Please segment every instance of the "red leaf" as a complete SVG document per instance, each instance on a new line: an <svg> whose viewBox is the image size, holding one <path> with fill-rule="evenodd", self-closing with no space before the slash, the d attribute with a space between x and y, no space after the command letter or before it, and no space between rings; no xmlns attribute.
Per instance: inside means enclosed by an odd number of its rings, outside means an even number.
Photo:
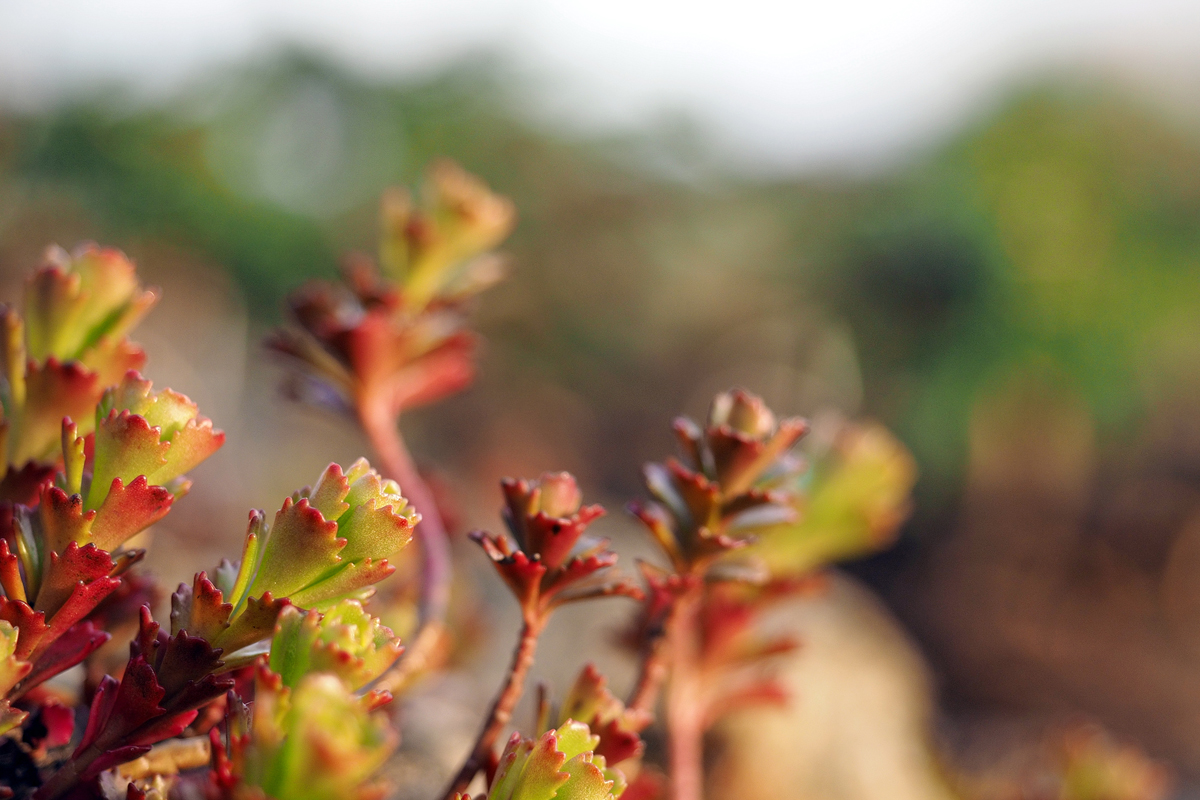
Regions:
<svg viewBox="0 0 1200 800"><path fill-rule="evenodd" d="M542 577L546 574L546 568L537 559L532 559L521 550L513 550L506 537L493 537L481 532L471 533L471 538L480 544L523 607L532 605L536 601L539 594Z"/></svg>
<svg viewBox="0 0 1200 800"><path fill-rule="evenodd" d="M603 756L609 765L616 765L629 758L637 756L643 752L644 746L641 738L637 733L625 729L621 727L619 720L615 719L602 723L595 718L588 723L592 733L600 736L600 742L594 751L596 755Z"/></svg>
<svg viewBox="0 0 1200 800"><path fill-rule="evenodd" d="M130 659L124 672L110 713L104 724L104 739L120 741L146 723L163 714L165 710L160 704L166 694L153 669L144 656L136 655Z"/></svg>
<svg viewBox="0 0 1200 800"><path fill-rule="evenodd" d="M118 681L110 676L106 675L100 681L94 694L83 736L77 748L71 758L78 758L88 747L92 745L100 734L117 700Z"/></svg>
<svg viewBox="0 0 1200 800"><path fill-rule="evenodd" d="M50 553L49 563L45 567L41 584L34 607L52 617L63 607L77 590L83 586L106 577L112 572L114 565L109 553L89 543L83 547L72 541L63 551ZM94 607L94 603L82 613L87 614Z"/></svg>
<svg viewBox="0 0 1200 800"><path fill-rule="evenodd" d="M198 716L198 711L194 709L169 716L163 716L148 723L136 731L127 741L132 745L152 745L158 742L180 735L192 722Z"/></svg>
<svg viewBox="0 0 1200 800"><path fill-rule="evenodd" d="M33 665L33 669L20 685L22 694L50 678L76 665L110 639L109 634L96 628L91 622L86 621L76 624L46 647Z"/></svg>
<svg viewBox="0 0 1200 800"><path fill-rule="evenodd" d="M596 519L604 515L604 509L598 505L582 507L576 514L567 518L554 518L540 512L528 518L526 524L528 539L523 548L530 554L536 553L540 555L542 561L549 570L557 569L563 564L588 525Z"/></svg>
<svg viewBox="0 0 1200 800"><path fill-rule="evenodd" d="M90 781L105 771L138 758L151 750L151 745L130 745L107 751L92 762L80 776L80 782Z"/></svg>
<svg viewBox="0 0 1200 800"><path fill-rule="evenodd" d="M0 619L13 625L19 632L14 656L19 659L27 660L33 650L50 629L45 623L45 614L39 611L35 611L25 602L10 599L6 597L0 597Z"/></svg>
<svg viewBox="0 0 1200 800"><path fill-rule="evenodd" d="M186 631L182 631L167 639L158 639L153 646L158 652L146 655L151 658L161 686L165 693L167 705L176 708L181 704L179 698L187 694L201 681L223 665L219 658L221 650L215 649L203 638L191 636ZM182 701L183 706L191 701Z"/></svg>
<svg viewBox="0 0 1200 800"><path fill-rule="evenodd" d="M18 556L10 551L8 541L0 537L0 586L3 590L5 596L18 600L25 599L25 590L23 581L21 576Z"/></svg>
<svg viewBox="0 0 1200 800"><path fill-rule="evenodd" d="M568 562L559 570L551 575L547 585L544 590L546 597L570 588L598 572L614 565L617 560L617 554L606 551L583 558L575 558Z"/></svg>
<svg viewBox="0 0 1200 800"><path fill-rule="evenodd" d="M172 493L164 487L149 485L147 478L143 475L137 477L126 487L119 478L114 478L108 493L95 515L91 528L91 539L97 546L107 550L114 550L130 538L163 518L169 511L174 500Z"/></svg>
<svg viewBox="0 0 1200 800"><path fill-rule="evenodd" d="M52 355L42 364L29 360L26 373L26 397L19 441L13 454L13 460L19 464L27 459L51 460L61 439L62 420L65 416L75 420L90 420L104 387L98 383L98 376L76 361L62 363Z"/></svg>
<svg viewBox="0 0 1200 800"><path fill-rule="evenodd" d="M95 511L84 511L83 500L79 494L69 495L59 488L47 483L43 488L40 495L40 504L36 511L22 513L35 513L49 551L61 553L72 543L87 541L89 527L95 516Z"/></svg>
<svg viewBox="0 0 1200 800"><path fill-rule="evenodd" d="M46 731L46 735L41 744L47 748L53 748L65 745L69 743L74 732L75 720L74 710L56 701L51 700L41 707L41 719Z"/></svg>
<svg viewBox="0 0 1200 800"><path fill-rule="evenodd" d="M55 469L53 465L41 464L31 460L18 469L9 468L0 482L0 501L23 504L29 506L33 505L38 499L40 487L54 477ZM0 526L4 530L8 530L7 526Z"/></svg>

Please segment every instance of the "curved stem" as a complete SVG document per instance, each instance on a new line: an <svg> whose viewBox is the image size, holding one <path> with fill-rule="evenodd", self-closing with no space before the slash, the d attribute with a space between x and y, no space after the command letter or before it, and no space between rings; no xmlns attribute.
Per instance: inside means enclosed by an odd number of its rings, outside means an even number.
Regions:
<svg viewBox="0 0 1200 800"><path fill-rule="evenodd" d="M545 624L545 617L530 617L525 620L506 680L495 700L473 747L462 767L443 793L444 800L453 800L455 794L463 792L470 784L478 772L486 766L493 755L496 741L511 719L513 711L522 694L527 674L534 661L538 638Z"/></svg>
<svg viewBox="0 0 1200 800"><path fill-rule="evenodd" d="M422 557L419 611L421 631L403 660L425 660L429 655L424 649L436 647L449 601L451 570L451 557L446 529L432 492L419 473L402 437L395 417L384 403L363 404L359 411L360 422L379 460L379 465L386 476L398 482L404 495L421 515L421 521L416 525L415 534ZM426 635L427 628L439 635ZM418 645L424 645L419 652Z"/></svg>

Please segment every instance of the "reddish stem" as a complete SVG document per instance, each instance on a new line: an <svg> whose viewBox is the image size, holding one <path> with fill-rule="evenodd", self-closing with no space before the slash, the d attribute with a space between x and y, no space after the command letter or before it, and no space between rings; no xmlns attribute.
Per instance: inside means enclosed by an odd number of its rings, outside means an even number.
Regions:
<svg viewBox="0 0 1200 800"><path fill-rule="evenodd" d="M669 673L668 655L666 646L668 634L674 624L678 603L674 603L670 611L661 632L643 644L638 675L626 705L627 709L639 712L644 715L648 723L653 718L660 691Z"/></svg>
<svg viewBox="0 0 1200 800"><path fill-rule="evenodd" d="M672 800L702 800L704 779L703 740L706 715L703 700L703 680L700 670L701 649L699 616L702 599L702 585L696 584L676 599L666 634L666 647L669 651L670 675L666 697L666 723L668 739L668 758Z"/></svg>
<svg viewBox="0 0 1200 800"><path fill-rule="evenodd" d="M379 459L383 474L399 483L403 494L421 515L415 534L422 555L421 588L419 611L422 628L432 625L440 626L445 617L449 599L451 568L451 557L446 529L432 491L420 475L400 433L395 416L385 403L365 403L359 409L360 422Z"/></svg>
<svg viewBox="0 0 1200 800"><path fill-rule="evenodd" d="M495 700L473 747L462 767L443 794L444 800L453 800L455 794L465 791L478 772L487 766L494 755L495 742L511 720L513 711L522 694L526 676L534 661L538 639L546 621L545 616L528 616L524 622L521 633L506 680Z"/></svg>

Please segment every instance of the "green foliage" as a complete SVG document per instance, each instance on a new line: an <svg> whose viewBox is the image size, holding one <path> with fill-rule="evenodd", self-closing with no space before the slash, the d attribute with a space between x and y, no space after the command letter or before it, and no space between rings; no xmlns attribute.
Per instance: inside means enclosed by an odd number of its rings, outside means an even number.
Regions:
<svg viewBox="0 0 1200 800"><path fill-rule="evenodd" d="M293 606L287 607L280 613L270 647L269 668L280 676L284 686L295 688L306 675L313 673L332 673L351 689L358 690L377 678L393 664L403 649L390 630L365 611L359 601L343 599L324 612L302 611Z"/></svg>
<svg viewBox="0 0 1200 800"><path fill-rule="evenodd" d="M535 740L522 738L518 733L513 735L501 756L496 775L486 800L612 800L624 791L619 773L607 773L604 758L592 753L599 741L583 723L568 721L555 730L548 731Z"/></svg>
<svg viewBox="0 0 1200 800"><path fill-rule="evenodd" d="M169 389L157 393L153 392L151 383L134 374L129 374L116 386L106 391L96 410L93 474L85 508L98 508L115 481L128 485L141 476L152 485L167 487L175 497L186 492L191 483L181 477L210 456L223 444L225 434L214 430L211 420L199 415L197 406L185 396Z"/></svg>
<svg viewBox="0 0 1200 800"><path fill-rule="evenodd" d="M887 545L898 530L909 509L909 496L916 478L915 465L909 453L884 427L877 425L848 426L840 432L829 451L821 455L812 466L804 494L796 501L797 518L795 522L784 523L761 538L753 551L778 574L800 575L826 564L855 557L875 551Z"/></svg>
<svg viewBox="0 0 1200 800"><path fill-rule="evenodd" d="M7 698L8 693L32 670L32 664L16 657L18 630L8 623L0 620L0 696L0 735L6 732L25 721L28 712L12 707Z"/></svg>
<svg viewBox="0 0 1200 800"><path fill-rule="evenodd" d="M126 797L198 792L225 800L379 799L386 790L377 778L397 739L380 707L390 701L398 672L429 669L443 620L435 615L414 637L419 663L400 662L401 642L363 607L422 519L395 482L360 459L345 470L332 463L314 484L287 497L273 519L253 510L238 563L225 561L172 593L169 631L153 619L153 583L131 569L144 554L126 544L164 516L191 485L185 474L218 450L224 437L184 394L154 388L136 372L145 355L125 337L158 296L141 288L129 259L114 251L85 247L70 256L55 250L30 281L24 315L4 308L4 474L0 520L12 522L12 535L0 539L0 734L33 765L31 784L5 787L44 800L86 795L120 784L122 768L147 757ZM902 517L912 472L898 443L868 429L816 473L810 497L801 492L805 465L790 451L808 426L797 418L778 420L758 396L738 389L717 395L704 426L682 419L675 424L684 457L646 468L651 502L634 507L672 565L672 573L645 564L646 592L612 569L618 556L587 528L603 515L567 472L503 481L505 535L473 535L520 604L524 624L513 662L469 757L445 795L450 798L495 764L487 797L497 800L611 800L625 793L628 773L644 798L656 784L639 734L654 721L654 695L667 676L669 741L699 743L705 728L735 704L781 699L763 663L795 647L791 640L763 638L754 623L765 606L810 585L806 571L881 544ZM342 283L309 285L293 297L294 325L271 342L299 363L296 375L342 394L394 476L399 474L432 520L439 511L394 430L400 411L457 391L473 376L473 336L467 327L467 303L501 275L491 249L510 233L513 204L457 167L442 162L432 170L421 203L395 193L386 199L379 266L352 260ZM646 602L632 638L640 651L642 677L628 705L614 696L596 670L585 667L557 715L558 725L529 739L516 732L497 760L494 746L511 718L550 614L560 606L615 595ZM98 679L81 731L70 731L78 713L54 705L37 686L93 655L116 632L136 627L123 667ZM422 531L422 590L438 578L437 538ZM696 781L701 766L673 756L674 782ZM211 763L171 762L172 753L192 759L206 730ZM791 542L774 554L752 552L759 536ZM552 714L544 707L537 728L548 729ZM779 575L757 569L775 561ZM49 754L70 741L73 751Z"/></svg>
<svg viewBox="0 0 1200 800"><path fill-rule="evenodd" d="M240 780L234 793L235 798L271 797L292 800L365 800L381 797L381 787L374 784L376 774L396 745L396 737L383 715L372 713L369 700L355 696L336 675L321 673L306 675L293 687L284 686L278 675L260 667L255 686L255 707L249 729L236 743L233 758Z"/></svg>

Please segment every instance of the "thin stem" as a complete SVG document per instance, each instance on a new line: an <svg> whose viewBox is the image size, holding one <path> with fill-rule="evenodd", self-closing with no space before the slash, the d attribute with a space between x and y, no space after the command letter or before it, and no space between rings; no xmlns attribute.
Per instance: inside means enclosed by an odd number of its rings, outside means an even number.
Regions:
<svg viewBox="0 0 1200 800"><path fill-rule="evenodd" d="M670 650L671 674L666 697L666 716L671 800L702 800L704 776L703 761L703 744L705 713L703 700L703 681L699 671L701 648L699 624L702 587L696 584L677 599L672 614L673 620L667 632L667 646Z"/></svg>
<svg viewBox="0 0 1200 800"><path fill-rule="evenodd" d="M642 648L638 675L626 705L627 709L639 712L645 715L648 720L652 718L661 688L669 672L666 643L668 631L672 628L678 606L677 602L672 607L662 630L645 643Z"/></svg>
<svg viewBox="0 0 1200 800"><path fill-rule="evenodd" d="M422 516L415 529L422 560L419 614L421 630L401 662L427 662L438 644L449 601L451 570L451 557L448 538L444 523L431 490L419 473L402 437L395 417L384 403L369 403L359 408L360 422L378 457L383 473L398 483L404 495Z"/></svg>
<svg viewBox="0 0 1200 800"><path fill-rule="evenodd" d="M513 711L522 694L526 676L534 661L538 639L547 619L541 616L532 616L525 619L520 636L506 680L495 700L473 747L462 767L443 794L444 800L452 800L456 794L465 791L480 769L485 768L493 756L496 741L511 719Z"/></svg>

